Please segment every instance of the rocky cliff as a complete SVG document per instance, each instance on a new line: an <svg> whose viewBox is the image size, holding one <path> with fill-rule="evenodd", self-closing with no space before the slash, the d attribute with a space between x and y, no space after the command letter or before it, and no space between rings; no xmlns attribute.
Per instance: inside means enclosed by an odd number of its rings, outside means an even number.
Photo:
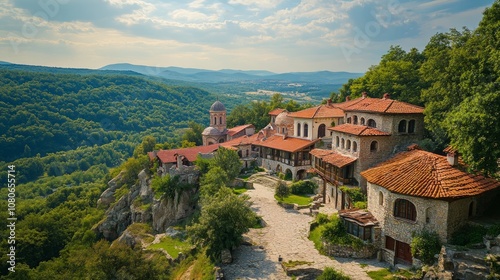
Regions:
<svg viewBox="0 0 500 280"><path fill-rule="evenodd" d="M144 169L138 175L138 182L132 186L128 192L117 199L117 195L116 191L120 189L121 173L110 181L108 183L109 188L104 191L98 201L98 206L108 208L104 217L94 228L97 234L111 241L117 239L131 223L148 223L152 225L153 230L157 233L165 232L167 227L187 217L192 214L195 208L193 197L196 193L195 189L184 190L180 192L176 192L174 197L170 198L163 196L159 199L156 199L151 188L151 179Z"/></svg>

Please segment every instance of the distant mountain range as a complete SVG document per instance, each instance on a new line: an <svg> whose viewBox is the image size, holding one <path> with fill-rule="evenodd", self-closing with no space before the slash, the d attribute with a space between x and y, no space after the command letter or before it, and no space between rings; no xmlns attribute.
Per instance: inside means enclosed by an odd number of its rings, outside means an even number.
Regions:
<svg viewBox="0 0 500 280"><path fill-rule="evenodd" d="M325 71L309 72L292 72L279 74L263 70L235 70L229 69L215 70L211 70L192 68L186 68L170 66L171 67L156 67L152 66L136 65L125 63L111 64L98 69L101 70L126 71L133 71L144 75L155 76L173 80L179 80L193 82L215 83L228 82L238 82L253 81L257 82L264 81L271 81L289 83L304 83L327 84L345 84L349 79L360 77L364 73L338 72Z"/></svg>

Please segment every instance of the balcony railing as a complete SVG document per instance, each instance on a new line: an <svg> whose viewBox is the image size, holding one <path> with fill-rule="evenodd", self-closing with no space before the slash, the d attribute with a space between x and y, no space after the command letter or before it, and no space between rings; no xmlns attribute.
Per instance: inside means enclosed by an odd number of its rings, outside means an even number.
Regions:
<svg viewBox="0 0 500 280"><path fill-rule="evenodd" d="M345 178L337 175L330 171L329 168L327 171L326 169L321 167L315 166L314 168L328 181L332 183L335 183L339 185L350 185L353 183L353 179L351 178Z"/></svg>

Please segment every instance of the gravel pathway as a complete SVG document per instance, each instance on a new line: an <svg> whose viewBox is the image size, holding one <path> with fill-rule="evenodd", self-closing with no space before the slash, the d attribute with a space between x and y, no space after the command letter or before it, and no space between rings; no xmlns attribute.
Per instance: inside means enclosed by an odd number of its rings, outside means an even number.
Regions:
<svg viewBox="0 0 500 280"><path fill-rule="evenodd" d="M308 240L309 224L313 219L308 213L308 209L299 211L293 210L286 210L278 205L274 198L274 189L254 182L254 189L245 192L250 196L253 203L252 207L257 214L262 216L267 226L261 229L252 229L246 234L252 241L255 246L241 246L233 252L233 263L223 266L226 279L290 279L285 273L278 261L280 255L284 261L300 261L309 262L309 268L322 270L326 267L333 267L337 270L342 271L356 280L371 279L367 276L366 271L377 270L388 266L386 264L373 260L358 260L337 258L333 259L320 254L314 247L313 241ZM321 207L321 209L331 213L331 209Z"/></svg>

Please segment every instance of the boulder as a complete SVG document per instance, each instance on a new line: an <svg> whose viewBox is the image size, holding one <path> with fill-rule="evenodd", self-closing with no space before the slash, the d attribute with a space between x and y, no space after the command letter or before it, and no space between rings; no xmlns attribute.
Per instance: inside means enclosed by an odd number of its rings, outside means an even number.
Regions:
<svg viewBox="0 0 500 280"><path fill-rule="evenodd" d="M228 264L232 263L232 256L230 251L228 250L230 249L223 249L221 253L221 260L223 264Z"/></svg>

